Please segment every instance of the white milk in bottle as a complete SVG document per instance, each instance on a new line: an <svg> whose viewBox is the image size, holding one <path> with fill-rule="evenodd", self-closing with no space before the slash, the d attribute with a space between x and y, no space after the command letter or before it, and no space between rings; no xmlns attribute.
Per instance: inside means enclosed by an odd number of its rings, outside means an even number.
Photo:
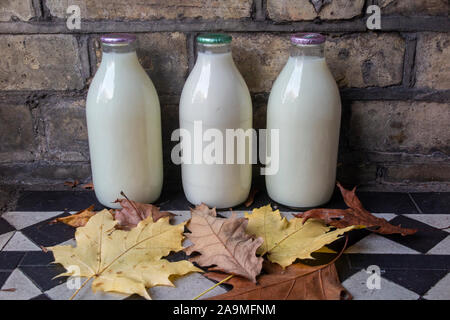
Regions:
<svg viewBox="0 0 450 320"><path fill-rule="evenodd" d="M266 185L270 198L281 204L293 207L312 207L321 205L329 201L334 190L335 183L341 112L341 103L337 85L329 70L324 57L324 45L325 37L319 34L299 34L292 36L291 40L293 47L287 63L274 83L269 98L267 116L267 129L279 129L279 170L275 175L266 175ZM270 138L267 146L270 151Z"/></svg>
<svg viewBox="0 0 450 320"><path fill-rule="evenodd" d="M223 149L220 144L215 144L223 153L223 162L206 163L201 158L206 146L212 142L204 142L199 148L194 146L194 141L188 153L191 154L190 163L182 162L182 181L185 194L188 200L194 204L204 203L212 207L227 208L235 206L245 201L248 196L251 184L252 170L250 160L246 156L246 161L238 163L236 157L230 162L226 161L227 153L235 151L235 155L240 151L250 155L251 149L251 137L242 145L245 150L237 150L238 144L234 150L226 150L226 129L240 129L247 130L252 128L252 108L250 94L245 82L234 63L230 49L231 37L223 34L208 34L197 37L197 61L183 88L180 104L180 127L190 133L194 137L194 123L201 124L204 134L209 129L213 129L223 134ZM201 163L195 160L200 158Z"/></svg>
<svg viewBox="0 0 450 320"><path fill-rule="evenodd" d="M103 52L101 64L90 86L87 99L87 119L90 155L94 188L98 199L104 206L116 208L121 206L113 203L117 198L124 198L119 194L122 190L130 200L146 203L155 201L159 196L161 191L163 178L162 157L161 121L159 100L153 84L139 62L135 51L136 43L136 36L127 34L106 35L101 38Z"/></svg>

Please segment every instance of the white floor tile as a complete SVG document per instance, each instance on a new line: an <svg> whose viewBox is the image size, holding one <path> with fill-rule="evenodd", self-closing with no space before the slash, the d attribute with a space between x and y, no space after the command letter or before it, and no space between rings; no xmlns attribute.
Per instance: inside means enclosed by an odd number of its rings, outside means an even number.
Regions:
<svg viewBox="0 0 450 320"><path fill-rule="evenodd" d="M0 300L27 300L36 296L42 293L33 283L33 282L24 275L19 269L15 269L6 281L2 288L3 289L15 289L15 291L0 291Z"/></svg>
<svg viewBox="0 0 450 320"><path fill-rule="evenodd" d="M448 273L448 274L431 288L424 296L425 299L434 300L450 300L450 273Z"/></svg>
<svg viewBox="0 0 450 320"><path fill-rule="evenodd" d="M29 226L51 218L61 214L64 211L55 211L41 212L43 211L35 212L30 212L10 211L12 212L7 212L2 215L2 217L18 230L20 230Z"/></svg>
<svg viewBox="0 0 450 320"><path fill-rule="evenodd" d="M59 244L57 245L61 246L66 245L71 245L72 247L76 247L76 241L73 237L72 239L70 239L66 241Z"/></svg>
<svg viewBox="0 0 450 320"><path fill-rule="evenodd" d="M84 286L73 300L121 300L127 297L128 295L121 294L117 293L109 293L99 292L93 293L91 286L92 280ZM76 290L68 288L67 283L63 283L45 292L52 300L68 300L74 294ZM86 279L81 278L81 284Z"/></svg>
<svg viewBox="0 0 450 320"><path fill-rule="evenodd" d="M0 236L0 251L2 251L4 247L13 236L15 232L16 231L12 231L10 232L6 232L8 233L2 234Z"/></svg>
<svg viewBox="0 0 450 320"><path fill-rule="evenodd" d="M41 249L25 236L20 232L18 230L8 242L3 249L3 251L41 251Z"/></svg>
<svg viewBox="0 0 450 320"><path fill-rule="evenodd" d="M420 297L415 293L382 277L381 278L381 282L380 289L369 289L367 285L367 280L370 275L364 270L362 270L344 281L342 284L353 296L354 300L416 300Z"/></svg>
<svg viewBox="0 0 450 320"><path fill-rule="evenodd" d="M393 219L397 216L397 214L387 213L371 213L375 216L379 218L383 218L388 221L392 220Z"/></svg>
<svg viewBox="0 0 450 320"><path fill-rule="evenodd" d="M175 287L170 287L160 286L151 288L149 292L153 300L191 300L199 294L213 286L216 283L197 273L193 273L186 276L181 277L174 281ZM204 299L225 293L226 291L225 289L219 286L209 292L201 297L200 299Z"/></svg>
<svg viewBox="0 0 450 320"><path fill-rule="evenodd" d="M421 254L416 251L379 235L372 233L353 245L348 248L345 252L346 253L380 254Z"/></svg>
<svg viewBox="0 0 450 320"><path fill-rule="evenodd" d="M427 254L442 255L450 255L450 235L443 240L434 247L427 252ZM448 290L450 291L450 286Z"/></svg>

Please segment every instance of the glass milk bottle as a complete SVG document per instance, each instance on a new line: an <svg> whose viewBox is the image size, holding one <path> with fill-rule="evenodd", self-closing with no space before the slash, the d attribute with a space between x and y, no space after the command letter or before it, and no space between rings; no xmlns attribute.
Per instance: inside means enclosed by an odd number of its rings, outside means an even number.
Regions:
<svg viewBox="0 0 450 320"><path fill-rule="evenodd" d="M234 63L231 52L231 36L223 34L205 34L197 37L197 61L184 86L181 97L180 106L180 124L181 130L186 130L192 138L192 146L186 150L182 149L182 153L186 158L182 164L182 182L184 191L188 201L194 204L204 203L212 207L227 208L235 206L245 201L248 196L251 184L252 170L250 156L245 157L245 161L238 161L237 156L239 152L249 155L251 151L251 138L246 138L245 143L240 145L236 142L235 146L227 149L226 141L226 129L240 129L245 131L252 128L252 106L249 91L245 82ZM199 146L194 139L195 131L200 132L200 125L205 138L211 134L220 133L223 137L222 141L214 142L217 149L213 154L220 155L210 161L201 156L208 153L207 147L212 142L206 141Z"/></svg>
<svg viewBox="0 0 450 320"><path fill-rule="evenodd" d="M318 206L330 201L335 185L341 111L341 103L338 88L324 58L324 47L325 37L319 34L308 33L291 36L292 50L290 56L285 66L274 83L269 98L267 114L267 129L279 129L279 170L275 175L266 175L266 186L270 198L279 203L288 206L301 208ZM270 151L270 139L267 139L267 146Z"/></svg>
<svg viewBox="0 0 450 320"><path fill-rule="evenodd" d="M99 201L105 206L116 208L121 206L113 202L118 198L124 198L119 194L122 190L130 200L146 203L154 202L159 196L162 188L163 175L162 154L161 121L159 100L154 85L140 64L136 52L136 36L128 34L112 34L101 37L102 48L103 52L101 64L89 88L86 108L89 144L93 182L96 195Z"/></svg>

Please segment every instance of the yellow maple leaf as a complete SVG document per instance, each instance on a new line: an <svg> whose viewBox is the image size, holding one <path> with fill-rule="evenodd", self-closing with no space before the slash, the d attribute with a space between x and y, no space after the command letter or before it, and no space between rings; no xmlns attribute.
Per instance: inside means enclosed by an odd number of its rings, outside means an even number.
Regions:
<svg viewBox="0 0 450 320"><path fill-rule="evenodd" d="M194 272L203 272L188 261L170 262L161 258L173 251L178 251L182 249L183 234L185 222L174 226L169 223L169 217L162 218L154 223L151 216L141 222L134 228L128 231L114 229L117 223L108 210L103 210L90 218L86 226L77 228L75 235L77 246L73 247L69 245L48 247L54 253L55 262L63 265L68 271L58 276L79 276L88 278L83 285L93 278L92 287L93 291L116 292L130 294L138 294L146 298L151 299L146 289L159 285L174 286L170 279L175 276L179 276Z"/></svg>
<svg viewBox="0 0 450 320"><path fill-rule="evenodd" d="M257 253L261 255L267 254L269 260L280 265L284 268L290 265L297 259L305 259L312 258L311 253L320 249L325 245L334 241L346 232L354 229L354 226L338 229L331 231L332 228L317 220L309 219L304 225L301 218L294 218L289 221L281 216L279 210L273 211L270 204L253 210L251 214L245 212L245 217L249 220L247 228L247 233L263 238L264 242L259 248Z"/></svg>

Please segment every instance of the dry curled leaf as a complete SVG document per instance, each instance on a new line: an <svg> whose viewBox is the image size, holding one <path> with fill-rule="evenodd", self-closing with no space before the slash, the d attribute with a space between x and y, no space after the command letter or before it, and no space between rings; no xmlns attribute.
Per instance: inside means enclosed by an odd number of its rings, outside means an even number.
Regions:
<svg viewBox="0 0 450 320"><path fill-rule="evenodd" d="M80 182L77 180L73 180L75 181L66 181L65 180L64 185L71 188L74 188L78 186Z"/></svg>
<svg viewBox="0 0 450 320"><path fill-rule="evenodd" d="M259 191L259 189L253 188L250 191L250 192L247 199L244 204L244 206L248 208L249 207L253 204L254 200L254 199L256 195Z"/></svg>
<svg viewBox="0 0 450 320"><path fill-rule="evenodd" d="M296 263L291 265L285 269L276 264L265 262L264 267L266 274L262 274L258 279L258 283L256 284L242 278L234 277L224 283L233 285L233 289L224 294L210 298L210 300L343 300L347 300L351 299L351 295L340 283L335 264L331 263L324 266L310 266L300 263ZM213 272L204 274L210 279L220 281L226 278L226 274Z"/></svg>
<svg viewBox="0 0 450 320"><path fill-rule="evenodd" d="M331 230L332 228L327 226L319 220L310 220L303 224L301 219L294 218L289 221L281 216L279 210L273 211L270 205L268 205L257 209L253 209L251 214L246 213L245 215L249 220L247 229L247 233L260 237L264 239L262 246L258 249L257 253L261 255L267 254L268 259L272 262L277 263L284 268L290 265L297 259L311 259L311 253L336 240L343 234L355 228L352 226L342 229Z"/></svg>
<svg viewBox="0 0 450 320"><path fill-rule="evenodd" d="M150 215L155 223L157 221L161 218L166 217L173 217L175 214L165 211L161 212L159 208L151 204L147 204L139 203L125 198L123 199L118 199L114 202L120 203L122 209L115 211L115 218L118 222L120 227L123 229L128 230L135 227L139 222L145 219Z"/></svg>
<svg viewBox="0 0 450 320"><path fill-rule="evenodd" d="M94 210L94 205L91 205L91 206L72 215L65 217L56 218L50 222L52 224L60 222L76 228L78 227L85 226L89 219L97 213Z"/></svg>
<svg viewBox="0 0 450 320"><path fill-rule="evenodd" d="M338 181L337 185L339 188L346 204L350 208L346 209L313 209L296 215L296 217L303 218L303 222L305 222L312 218L321 220L330 225L340 228L344 228L351 225L357 225L368 229L374 232L382 234L393 234L398 233L404 236L413 234L417 232L417 229L404 228L390 224L387 220L373 216L370 212L365 209L355 193L356 187L351 190L346 190Z"/></svg>
<svg viewBox="0 0 450 320"><path fill-rule="evenodd" d="M94 186L92 182L91 182L81 185L81 188L88 190L94 190Z"/></svg>
<svg viewBox="0 0 450 320"><path fill-rule="evenodd" d="M235 275L241 276L250 280L256 283L256 277L261 271L263 259L256 256L256 251L263 241L262 238L252 239L252 237L245 233L248 221L244 218L237 218L233 215L228 219L217 217L215 209L211 209L203 203L190 210L192 217L187 224L187 227L191 233L186 233L186 237L194 244L184 250L189 254L196 252L201 254L190 259L203 267L216 266L210 270L218 270Z"/></svg>
<svg viewBox="0 0 450 320"><path fill-rule="evenodd" d="M138 294L150 300L147 289L158 285L173 286L171 280L172 276L179 276L194 272L203 272L187 261L170 262L162 258L172 252L182 250L184 223L176 225L171 225L167 217L154 222L151 217L140 222L137 227L130 231L114 230L117 223L113 218L112 214L107 210L103 210L92 217L84 227L77 228L75 235L77 246L73 247L69 245L57 246L46 248L53 252L55 262L63 265L68 271L58 276L71 276L75 275L87 278L83 285L93 278L92 285L93 291L117 292L128 294Z"/></svg>

